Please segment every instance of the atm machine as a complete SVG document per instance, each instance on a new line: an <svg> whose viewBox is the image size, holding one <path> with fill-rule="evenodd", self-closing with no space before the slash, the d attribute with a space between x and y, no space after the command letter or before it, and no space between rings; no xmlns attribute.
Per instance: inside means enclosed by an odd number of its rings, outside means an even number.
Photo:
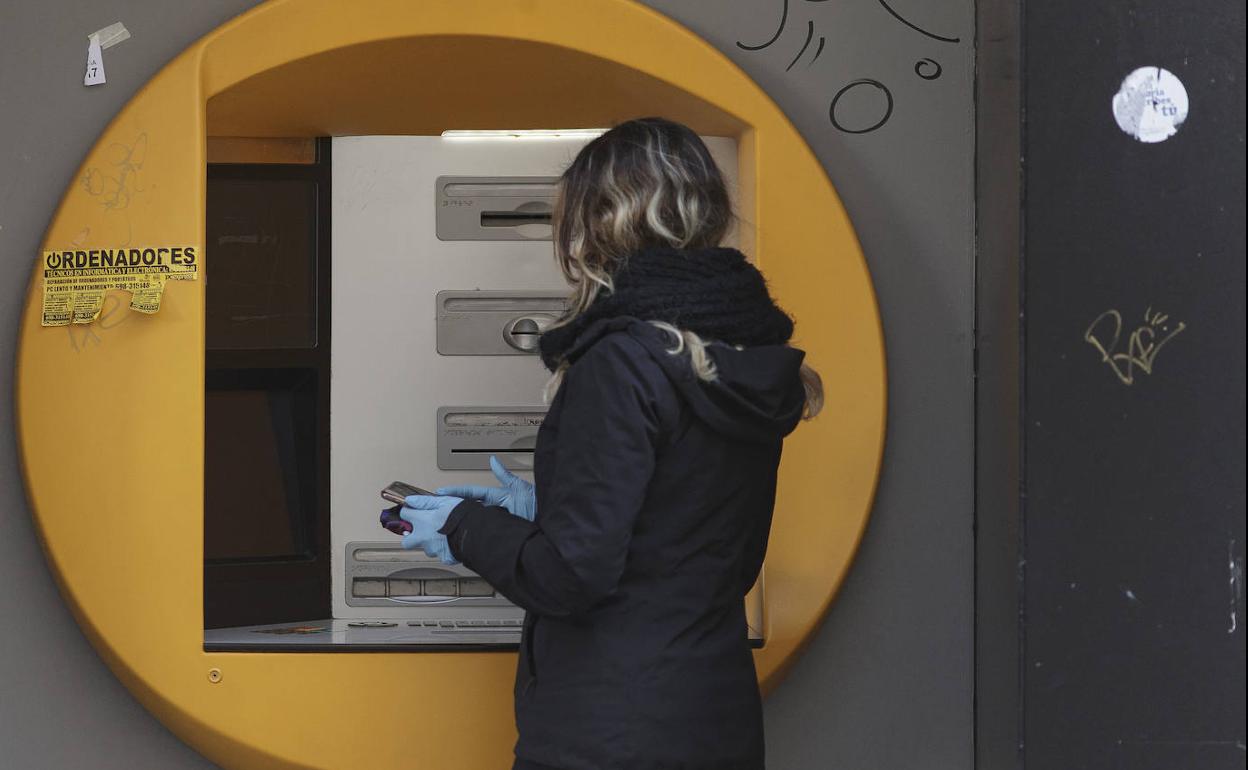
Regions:
<svg viewBox="0 0 1248 770"><path fill-rule="evenodd" d="M447 566L419 551L408 551L378 523L382 487L397 479L430 490L447 484L497 484L487 464L494 454L510 469L530 479L536 435L546 409L541 394L548 375L537 355L538 335L565 310L567 286L553 259L550 220L557 178L593 132L449 132L441 136L358 136L332 139L332 331L329 442L332 619L205 631L205 648L229 650L271 641L285 646L445 649L515 648L524 613L463 565ZM736 140L709 136L706 141L734 194L737 165ZM751 642L763 644L763 594L761 580L746 599Z"/></svg>

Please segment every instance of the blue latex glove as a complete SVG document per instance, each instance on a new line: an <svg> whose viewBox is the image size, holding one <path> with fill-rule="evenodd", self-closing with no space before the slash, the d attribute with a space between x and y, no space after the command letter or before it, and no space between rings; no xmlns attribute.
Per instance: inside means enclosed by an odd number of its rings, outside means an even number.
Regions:
<svg viewBox="0 0 1248 770"><path fill-rule="evenodd" d="M462 501L462 497L419 495L413 495L405 498L405 505L400 512L400 517L411 524L414 529L402 538L402 547L409 550L420 548L430 557L437 558L443 563L451 566L460 562L452 556L446 536L438 533L445 523L452 510Z"/></svg>
<svg viewBox="0 0 1248 770"><path fill-rule="evenodd" d="M533 522L536 514L536 501L534 485L506 469L494 455L490 457L490 466L501 487L491 487L472 485L439 487L436 491L438 495L452 495L461 498L477 500L486 505L503 507L514 515Z"/></svg>

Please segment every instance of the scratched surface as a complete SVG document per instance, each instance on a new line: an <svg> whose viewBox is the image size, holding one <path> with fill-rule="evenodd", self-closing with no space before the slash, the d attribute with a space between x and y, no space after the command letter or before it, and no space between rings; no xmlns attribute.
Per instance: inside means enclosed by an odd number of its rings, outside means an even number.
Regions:
<svg viewBox="0 0 1248 770"><path fill-rule="evenodd" d="M1026 5L1025 427L1025 767L1030 770L1245 767L1245 652L1243 570L1245 536L1244 3L1140 2L1125 4L1054 0ZM1176 135L1155 145L1137 141L1116 126L1110 101L1129 72L1144 66L1165 67L1184 81L1192 107Z"/></svg>

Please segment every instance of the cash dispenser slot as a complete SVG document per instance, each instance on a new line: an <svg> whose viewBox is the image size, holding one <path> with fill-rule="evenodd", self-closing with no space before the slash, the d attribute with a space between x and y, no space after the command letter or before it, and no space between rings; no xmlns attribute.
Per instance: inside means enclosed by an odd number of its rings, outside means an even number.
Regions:
<svg viewBox="0 0 1248 770"><path fill-rule="evenodd" d="M515 407L479 406L447 407L438 408L436 421L438 465L441 470L489 470L489 457L494 454L511 469L531 469L538 431L546 413L546 406L527 406Z"/></svg>
<svg viewBox="0 0 1248 770"><path fill-rule="evenodd" d="M550 226L552 221L552 212L508 211L483 211L480 215L480 227L514 227L522 225L541 225Z"/></svg>
<svg viewBox="0 0 1248 770"><path fill-rule="evenodd" d="M439 240L493 240L516 241L550 240L552 235L552 215L557 189L557 177L487 177L441 176L436 179L436 234Z"/></svg>
<svg viewBox="0 0 1248 770"><path fill-rule="evenodd" d="M445 290L436 294L436 346L440 355L533 355L537 353L539 335L565 312L567 305L566 291Z"/></svg>

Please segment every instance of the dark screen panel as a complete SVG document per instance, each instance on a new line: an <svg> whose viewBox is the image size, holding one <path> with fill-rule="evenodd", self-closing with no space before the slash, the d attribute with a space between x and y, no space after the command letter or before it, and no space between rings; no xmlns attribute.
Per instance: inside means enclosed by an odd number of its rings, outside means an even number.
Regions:
<svg viewBox="0 0 1248 770"><path fill-rule="evenodd" d="M210 562L310 558L314 555L318 472L315 449L318 419L315 371L289 370L210 371L206 400L206 419L211 428L205 432L205 559Z"/></svg>
<svg viewBox="0 0 1248 770"><path fill-rule="evenodd" d="M204 628L215 628L327 618L331 612L328 421L330 377L330 141L318 139L315 164L209 164L205 244L206 319Z"/></svg>
<svg viewBox="0 0 1248 770"><path fill-rule="evenodd" d="M211 350L310 348L317 344L316 301L316 181L304 180L209 178L208 187L207 226L211 279L207 284L207 347Z"/></svg>

